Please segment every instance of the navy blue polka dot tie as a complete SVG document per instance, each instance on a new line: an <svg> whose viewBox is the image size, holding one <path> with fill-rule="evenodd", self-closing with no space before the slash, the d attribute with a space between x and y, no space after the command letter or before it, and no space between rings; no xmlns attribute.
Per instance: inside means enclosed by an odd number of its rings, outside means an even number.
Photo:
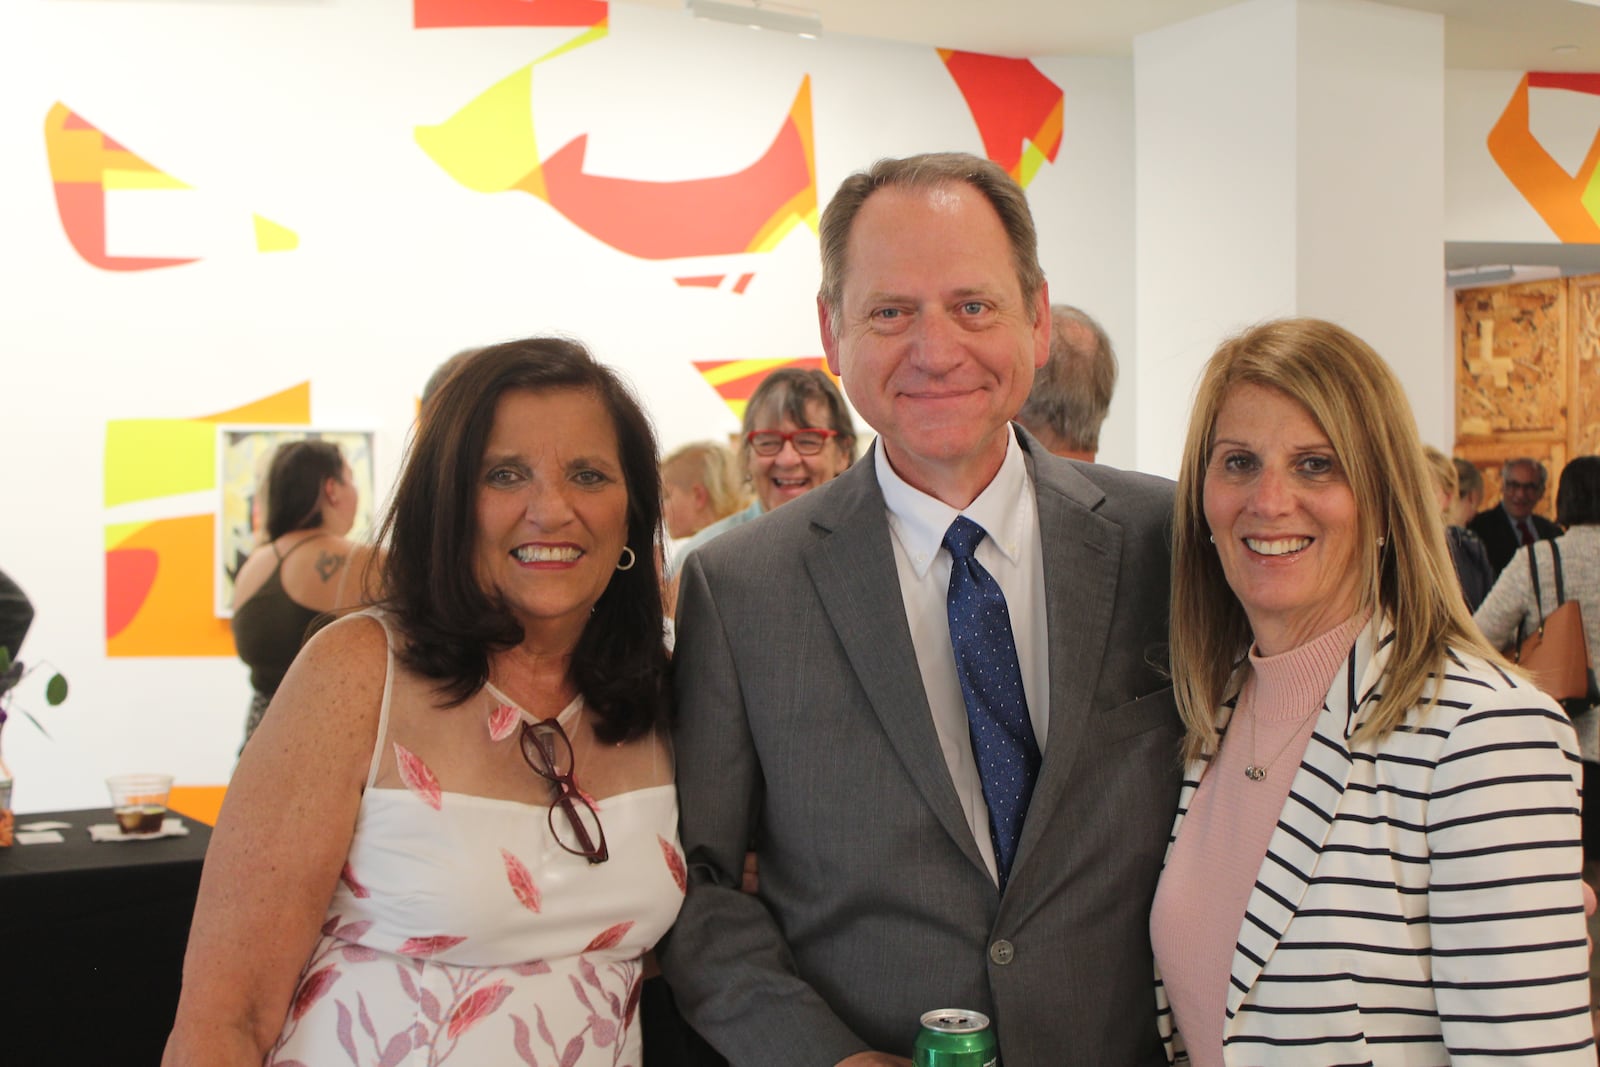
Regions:
<svg viewBox="0 0 1600 1067"><path fill-rule="evenodd" d="M952 558L947 601L947 613L956 666L967 711L971 740L988 812L1001 890L1006 886L1041 759L1028 711L1014 638L1003 592L994 577L976 560L973 552L986 535L983 528L965 517L955 519L942 541Z"/></svg>

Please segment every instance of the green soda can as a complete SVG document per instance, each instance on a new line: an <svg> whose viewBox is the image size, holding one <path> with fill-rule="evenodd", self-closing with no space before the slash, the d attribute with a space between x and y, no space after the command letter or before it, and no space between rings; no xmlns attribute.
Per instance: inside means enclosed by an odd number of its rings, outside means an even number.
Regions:
<svg viewBox="0 0 1600 1067"><path fill-rule="evenodd" d="M999 1067L998 1044L987 1016L977 1011L961 1009L939 1009L921 1015L921 1027L915 1043L913 1061L914 1067Z"/></svg>

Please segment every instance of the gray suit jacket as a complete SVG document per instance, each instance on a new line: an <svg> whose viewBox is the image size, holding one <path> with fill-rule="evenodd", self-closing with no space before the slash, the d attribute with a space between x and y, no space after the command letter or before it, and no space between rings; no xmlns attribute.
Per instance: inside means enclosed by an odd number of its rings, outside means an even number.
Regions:
<svg viewBox="0 0 1600 1067"><path fill-rule="evenodd" d="M736 1066L825 1067L867 1047L909 1056L922 1012L945 1007L975 1008L994 1018L1006 1067L1165 1063L1150 998L1149 909L1176 807L1181 730L1168 683L1151 663L1165 660L1171 484L1155 478L1057 459L1023 433L1041 524L1049 631L1050 723L1044 760L1004 899L986 871L941 755L904 614L885 508L870 457L824 487L708 544L690 558L682 578L677 636L677 776L690 885L685 905L661 952L662 967L687 1018ZM739 893L739 871L752 836L760 858L760 897Z"/></svg>

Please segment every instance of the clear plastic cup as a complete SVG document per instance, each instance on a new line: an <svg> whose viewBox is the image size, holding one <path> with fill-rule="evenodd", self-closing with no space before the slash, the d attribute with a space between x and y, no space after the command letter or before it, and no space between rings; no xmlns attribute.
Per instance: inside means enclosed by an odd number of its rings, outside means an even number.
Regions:
<svg viewBox="0 0 1600 1067"><path fill-rule="evenodd" d="M111 796L113 810L120 829L125 835L136 836L156 834L162 830L169 795L173 781L172 775L148 774L124 774L107 778L107 786Z"/></svg>

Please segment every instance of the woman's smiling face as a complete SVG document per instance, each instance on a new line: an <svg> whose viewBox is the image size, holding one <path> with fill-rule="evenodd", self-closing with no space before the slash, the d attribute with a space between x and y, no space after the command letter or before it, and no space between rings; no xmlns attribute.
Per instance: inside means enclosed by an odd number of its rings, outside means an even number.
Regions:
<svg viewBox="0 0 1600 1067"><path fill-rule="evenodd" d="M1218 410L1204 484L1203 508L1227 581L1248 616L1259 652L1270 655L1288 651L1343 623L1360 604L1359 522L1355 497L1329 438L1304 407L1279 390L1252 384L1232 386Z"/></svg>

